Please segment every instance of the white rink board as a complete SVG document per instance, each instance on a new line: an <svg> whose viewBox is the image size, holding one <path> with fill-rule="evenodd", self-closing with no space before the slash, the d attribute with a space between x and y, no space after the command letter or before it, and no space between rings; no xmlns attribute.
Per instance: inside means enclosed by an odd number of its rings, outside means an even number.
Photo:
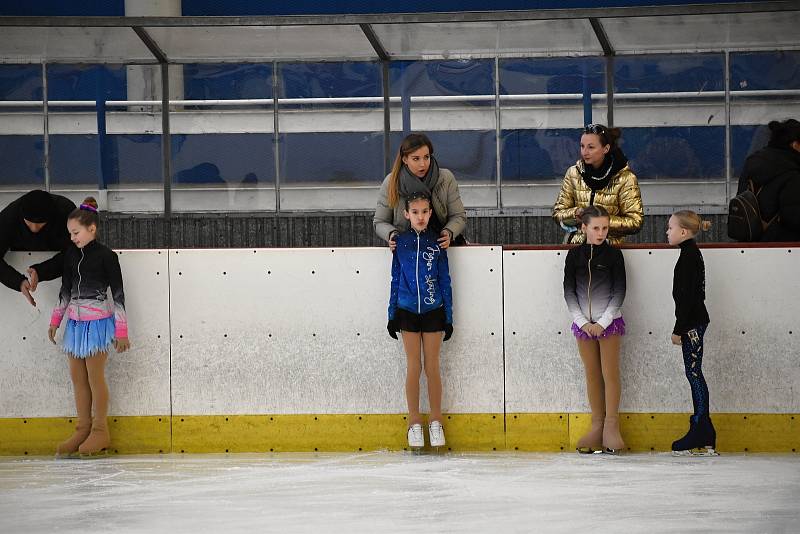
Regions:
<svg viewBox="0 0 800 534"><path fill-rule="evenodd" d="M166 251L150 250L118 250L124 284L132 350L121 354L110 352L106 373L110 392L110 414L125 416L170 414L168 271ZM67 358L61 350L60 343L66 318L57 334L58 347L49 342L47 334L51 312L56 303L61 278L41 283L34 294L38 307L32 308L20 294L1 286L0 315L3 319L0 328L3 343L0 347L0 417L67 417L76 414ZM51 257L52 253L9 252L4 258L23 274L27 266Z"/></svg>
<svg viewBox="0 0 800 534"><path fill-rule="evenodd" d="M712 321L705 337L703 369L709 386L712 412L797 413L800 409L800 320L797 307L800 296L800 249L773 248L753 249L703 249L707 276L707 306ZM504 252L506 411L511 412L588 412L584 376L563 296L563 267L566 250L521 250ZM670 337L674 320L674 305L671 294L673 268L680 252L676 249L624 249L627 277L627 294L623 308L627 334L623 339L621 359L622 379L622 412L685 412L691 410L690 388L685 378L680 347L671 344Z"/></svg>
<svg viewBox="0 0 800 534"><path fill-rule="evenodd" d="M125 285L132 351L110 355L108 370L112 415L308 413L404 413L405 358L401 342L390 339L385 330L391 257L386 248L119 251ZM452 248L449 254L454 292L454 338L443 345L444 410L456 413L536 412L588 412L582 367L571 332L562 293L564 250L501 251L499 247ZM706 336L704 363L713 412L798 413L800 408L799 248L703 249L707 272L707 303L712 321ZM628 275L628 293L623 310L629 333L622 342L623 412L685 412L691 408L690 392L684 376L680 349L668 342L674 318L671 294L672 270L679 251L671 249L624 249ZM45 335L60 282L43 282L35 294L39 307L31 308L20 295L5 288L0 304L0 417L58 417L75 415L66 357ZM45 253L8 253L5 258L19 270L50 256Z"/></svg>
<svg viewBox="0 0 800 534"><path fill-rule="evenodd" d="M172 339L172 413L187 414L405 413L404 383L406 363L401 341L391 340L386 330L391 258L387 248L340 248L332 249L296 249L172 250L170 256ZM456 413L503 412L501 248L497 247L450 249L450 270L453 281L455 334L443 347L441 357L444 388L443 410Z"/></svg>

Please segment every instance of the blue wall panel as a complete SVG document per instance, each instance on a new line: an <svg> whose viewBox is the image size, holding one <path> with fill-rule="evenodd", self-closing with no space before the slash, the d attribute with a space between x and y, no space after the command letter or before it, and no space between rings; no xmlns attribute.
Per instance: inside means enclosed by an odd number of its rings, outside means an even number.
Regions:
<svg viewBox="0 0 800 534"><path fill-rule="evenodd" d="M690 0L607 0L600 2L594 2L590 0L495 0L491 3L484 0L406 0L400 3L375 0L339 0L335 2L316 0L298 3L290 2L263 2L255 0L182 0L183 15L282 15L305 14L337 14L441 12L548 9L647 6L693 4L698 2ZM728 3L727 0L705 0L701 3Z"/></svg>
<svg viewBox="0 0 800 534"><path fill-rule="evenodd" d="M640 179L719 179L725 176L724 155L724 127L693 127L625 128L623 132L622 147L634 171Z"/></svg>
<svg viewBox="0 0 800 534"><path fill-rule="evenodd" d="M800 51L778 51L776 52L759 52L731 54L731 91L744 90L795 89L800 89Z"/></svg>
<svg viewBox="0 0 800 534"><path fill-rule="evenodd" d="M619 56L614 61L615 92L623 93L698 91L724 91L724 56L720 54L675 54L671 55Z"/></svg>
<svg viewBox="0 0 800 534"><path fill-rule="evenodd" d="M550 153L542 145L545 137L561 137L573 143L579 136L581 131L572 129L552 129L544 130L520 129L518 130L503 130L501 140L502 170L503 181L527 181L550 180L565 173L566 168L557 168ZM576 146L573 162L577 160L578 154Z"/></svg>
<svg viewBox="0 0 800 534"><path fill-rule="evenodd" d="M267 99L272 98L272 65L264 64L192 64L183 66L184 78L184 90L186 99Z"/></svg>
<svg viewBox="0 0 800 534"><path fill-rule="evenodd" d="M98 136L91 134L58 134L49 136L50 146L50 171L51 183L55 185L98 184L100 173L98 141Z"/></svg>
<svg viewBox="0 0 800 534"><path fill-rule="evenodd" d="M500 65L500 94L534 94L583 93L585 89L592 93L605 93L605 61L601 58L530 58L501 60Z"/></svg>
<svg viewBox="0 0 800 534"><path fill-rule="evenodd" d="M459 95L494 94L494 61L489 59L479 60L421 61L395 61L390 63L390 82L392 95L402 95L407 91L409 96L425 95L432 96Z"/></svg>
<svg viewBox="0 0 800 534"><path fill-rule="evenodd" d="M9 186L25 184L40 187L44 187L43 149L44 145L42 136L28 135L0 135L0 185Z"/></svg>
<svg viewBox="0 0 800 534"><path fill-rule="evenodd" d="M85 65L53 64L47 66L48 88L48 100L125 100L127 93L127 72L125 67L120 65Z"/></svg>
<svg viewBox="0 0 800 534"><path fill-rule="evenodd" d="M24 2L17 0L0 0L0 16L121 16L125 14L124 8L125 0L39 0Z"/></svg>
<svg viewBox="0 0 800 534"><path fill-rule="evenodd" d="M360 97L371 97L382 96L382 74L380 64L375 62L330 62L328 63L283 63L279 65L279 82L282 88L281 97L292 98Z"/></svg>
<svg viewBox="0 0 800 534"><path fill-rule="evenodd" d="M243 184L270 183L274 182L274 167L273 134L173 134L171 138L172 153L173 179L174 183L223 184L234 186Z"/></svg>
<svg viewBox="0 0 800 534"><path fill-rule="evenodd" d="M332 185L343 182L363 181L376 183L383 179L384 175L383 152L383 132L343 132L341 133L302 133L282 134L281 139L281 170L282 180L286 183L311 182L326 182Z"/></svg>
<svg viewBox="0 0 800 534"><path fill-rule="evenodd" d="M42 68L39 64L25 65L17 65L10 64L6 65L0 65L0 100L41 100L43 92L42 89Z"/></svg>

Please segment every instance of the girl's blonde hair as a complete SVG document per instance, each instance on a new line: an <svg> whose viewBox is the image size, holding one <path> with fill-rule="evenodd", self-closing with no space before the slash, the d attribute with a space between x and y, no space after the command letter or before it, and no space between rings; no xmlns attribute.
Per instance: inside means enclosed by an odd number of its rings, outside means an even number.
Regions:
<svg viewBox="0 0 800 534"><path fill-rule="evenodd" d="M688 230L693 235L695 235L701 231L708 231L711 227L711 222L703 219L695 212L690 210L681 210L674 213L673 215L681 228Z"/></svg>
<svg viewBox="0 0 800 534"><path fill-rule="evenodd" d="M399 177L403 164L402 158L419 149L424 146L428 147L430 155L433 156L433 146L430 140L425 134L417 133L412 133L405 137L399 149L390 173L387 194L387 200L389 207L394 208L399 203Z"/></svg>

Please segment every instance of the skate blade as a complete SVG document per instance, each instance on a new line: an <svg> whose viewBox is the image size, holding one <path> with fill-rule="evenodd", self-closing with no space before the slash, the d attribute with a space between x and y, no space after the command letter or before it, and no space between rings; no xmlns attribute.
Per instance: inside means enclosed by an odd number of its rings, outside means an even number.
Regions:
<svg viewBox="0 0 800 534"><path fill-rule="evenodd" d="M719 454L714 448L710 447L705 447L701 448L693 449L677 451L672 451L673 456L680 457L706 457L719 456Z"/></svg>
<svg viewBox="0 0 800 534"><path fill-rule="evenodd" d="M575 449L577 453L582 455L597 454L602 454L604 449L600 448L586 447L579 447Z"/></svg>
<svg viewBox="0 0 800 534"><path fill-rule="evenodd" d="M618 456L625 450L621 448L617 449L605 447L602 452L604 454L614 456Z"/></svg>
<svg viewBox="0 0 800 534"><path fill-rule="evenodd" d="M61 460L80 459L80 454L77 450L73 452L65 453L58 453L58 451L55 455L55 459L57 460Z"/></svg>
<svg viewBox="0 0 800 534"><path fill-rule="evenodd" d="M102 449L102 450L90 453L79 453L79 458L84 460L95 459L103 458L111 455L108 449Z"/></svg>

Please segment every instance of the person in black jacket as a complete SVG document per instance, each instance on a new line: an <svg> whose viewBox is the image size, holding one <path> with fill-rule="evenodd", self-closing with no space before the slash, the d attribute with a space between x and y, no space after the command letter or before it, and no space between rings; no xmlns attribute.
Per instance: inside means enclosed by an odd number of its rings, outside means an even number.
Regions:
<svg viewBox="0 0 800 534"><path fill-rule="evenodd" d="M748 182L752 182L754 190L757 194L762 220L768 224L761 238L761 242L787 242L800 241L800 122L791 118L783 122L771 121L768 126L772 135L767 146L749 156L746 160L739 180L738 194L748 189Z"/></svg>
<svg viewBox="0 0 800 534"><path fill-rule="evenodd" d="M694 412L690 419L690 428L686 435L672 444L673 453L677 455L694 454L694 450L705 448L703 455L715 455L716 435L709 413L709 391L702 371L703 349L703 337L710 320L705 304L705 268L703 258L694 238L699 231L710 229L710 222L701 219L699 215L689 209L675 212L668 221L667 238L670 245L680 247L681 252L674 269L673 292L676 320L672 335L672 343L682 347L685 373L691 387Z"/></svg>
<svg viewBox="0 0 800 534"><path fill-rule="evenodd" d="M577 449L579 453L605 452L615 454L625 447L619 429L619 408L621 393L619 358L621 337L626 331L621 309L626 293L626 277L624 261L621 251L611 246L607 241L610 224L609 214L603 207L594 205L584 208L581 217L581 230L586 237L586 242L568 252L565 262L563 288L568 310L573 320L572 331L576 338L579 352L585 368L588 398L592 414L591 430L577 441Z"/></svg>
<svg viewBox="0 0 800 534"><path fill-rule="evenodd" d="M0 212L0 282L8 288L21 292L32 306L37 306L31 294L35 291L39 282L52 280L61 277L63 269L63 251L71 244L66 227L67 216L75 209L75 204L65 197L34 189L12 202ZM27 251L59 251L54 257L28 268L26 276L18 272L5 261L4 256L8 250Z"/></svg>

